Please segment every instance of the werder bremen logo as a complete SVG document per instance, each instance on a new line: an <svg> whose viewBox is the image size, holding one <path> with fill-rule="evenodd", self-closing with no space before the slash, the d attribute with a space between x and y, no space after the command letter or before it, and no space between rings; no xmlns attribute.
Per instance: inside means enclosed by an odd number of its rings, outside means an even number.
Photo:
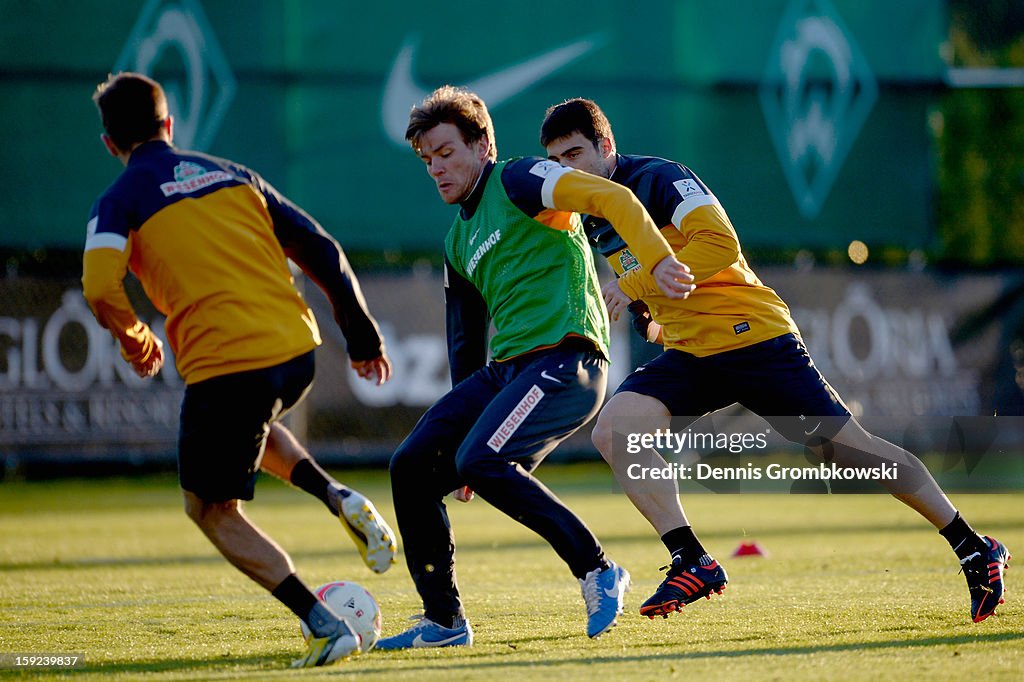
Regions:
<svg viewBox="0 0 1024 682"><path fill-rule="evenodd" d="M218 183L233 180L234 176L227 172L220 170L208 171L200 165L187 161L182 161L174 167L174 181L162 183L160 187L165 196L170 196L174 194L188 194Z"/></svg>
<svg viewBox="0 0 1024 682"><path fill-rule="evenodd" d="M819 214L846 157L877 97L877 84L864 57L829 0L792 0L780 24L761 84L760 94L767 125L795 200L802 215L811 220Z"/></svg>
<svg viewBox="0 0 1024 682"><path fill-rule="evenodd" d="M165 89L169 109L175 121L174 132L176 142L183 148L206 150L211 143L222 122L236 89L235 78L200 5L196 0L149 0L143 8L114 67L115 72L128 70L142 73L160 80Z"/></svg>
<svg viewBox="0 0 1024 682"><path fill-rule="evenodd" d="M174 169L174 176L176 181L181 182L205 173L205 169L201 166L192 162L182 161Z"/></svg>
<svg viewBox="0 0 1024 682"><path fill-rule="evenodd" d="M641 266L637 258L627 249L622 250L619 254L619 261L623 274Z"/></svg>

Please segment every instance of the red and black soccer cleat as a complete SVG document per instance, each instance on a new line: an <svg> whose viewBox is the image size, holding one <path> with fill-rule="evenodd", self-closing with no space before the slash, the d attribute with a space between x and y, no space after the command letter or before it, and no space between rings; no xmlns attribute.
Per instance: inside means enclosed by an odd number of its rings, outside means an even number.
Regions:
<svg viewBox="0 0 1024 682"><path fill-rule="evenodd" d="M976 552L960 561L969 589L971 600L971 617L975 623L981 622L993 614L998 605L1004 603L1004 588L1003 575L1011 558L1008 548L991 537L987 536L983 538L989 547L986 552Z"/></svg>
<svg viewBox="0 0 1024 682"><path fill-rule="evenodd" d="M671 565L662 568L667 570L666 577L657 590L640 608L640 614L652 619L659 615L664 617L688 604L703 598L710 599L712 594L721 594L729 579L723 567L716 560L706 566L698 564L685 564L677 556Z"/></svg>

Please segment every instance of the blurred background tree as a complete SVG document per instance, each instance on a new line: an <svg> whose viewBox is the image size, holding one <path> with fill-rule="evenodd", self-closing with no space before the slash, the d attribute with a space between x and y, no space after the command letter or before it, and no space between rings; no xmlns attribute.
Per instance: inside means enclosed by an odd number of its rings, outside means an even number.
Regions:
<svg viewBox="0 0 1024 682"><path fill-rule="evenodd" d="M941 111L934 120L938 146L937 210L938 258L948 264L979 266L1006 266L1024 264L1024 86L951 89L942 98ZM950 48L953 67L983 67L1019 70L1019 80L1024 78L1024 3L1019 0L950 0Z"/></svg>

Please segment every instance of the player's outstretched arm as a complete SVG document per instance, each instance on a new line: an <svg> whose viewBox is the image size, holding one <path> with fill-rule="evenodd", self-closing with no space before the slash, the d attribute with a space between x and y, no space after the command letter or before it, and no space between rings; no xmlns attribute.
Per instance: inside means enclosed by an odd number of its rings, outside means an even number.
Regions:
<svg viewBox="0 0 1024 682"><path fill-rule="evenodd" d="M348 354L353 361L368 361L383 357L384 342L375 319L370 314L357 279L339 243L308 214L281 194L260 176L244 169L251 177L256 188L264 195L274 226L275 235L287 255L324 291L331 303L337 323L348 343Z"/></svg>
<svg viewBox="0 0 1024 682"><path fill-rule="evenodd" d="M91 237L87 242L83 260L83 295L99 324L110 331L120 345L122 358L131 365L136 374L144 378L156 375L163 366L162 344L146 323L138 319L124 290L123 281L126 273L129 250L127 239L117 243L121 248L93 245Z"/></svg>
<svg viewBox="0 0 1024 682"><path fill-rule="evenodd" d="M611 222L645 269L652 274L655 285L662 294L670 298L679 299L686 298L693 289L692 278L687 267L676 259L669 245L638 198L628 188L606 179L577 170L562 169L550 174L545 181L544 195L550 196L552 208L600 216Z"/></svg>
<svg viewBox="0 0 1024 682"><path fill-rule="evenodd" d="M604 178L581 171L561 167L558 171L549 175L544 184L545 205L559 210L590 214L605 218L615 226L617 231L643 266L650 271L664 258L673 254L668 243L633 192L627 188Z"/></svg>

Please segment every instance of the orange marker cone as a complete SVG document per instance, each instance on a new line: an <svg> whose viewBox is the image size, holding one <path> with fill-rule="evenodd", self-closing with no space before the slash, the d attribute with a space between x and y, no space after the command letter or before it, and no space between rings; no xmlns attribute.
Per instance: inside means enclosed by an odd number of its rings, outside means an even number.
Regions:
<svg viewBox="0 0 1024 682"><path fill-rule="evenodd" d="M767 558L769 553L761 547L755 540L751 542L741 542L731 556L735 558L736 557L759 556Z"/></svg>

